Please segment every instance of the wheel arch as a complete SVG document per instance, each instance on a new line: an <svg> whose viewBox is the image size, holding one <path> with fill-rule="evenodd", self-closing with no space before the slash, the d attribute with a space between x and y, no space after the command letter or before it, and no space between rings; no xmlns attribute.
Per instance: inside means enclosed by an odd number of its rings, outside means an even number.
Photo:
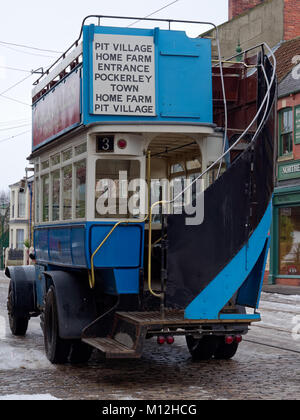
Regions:
<svg viewBox="0 0 300 420"><path fill-rule="evenodd" d="M5 274L10 280L11 287L13 288L13 312L15 316L22 317L29 317L29 319L31 315L36 315L38 311L36 304L35 276L35 266L12 266L10 267L6 267Z"/></svg>
<svg viewBox="0 0 300 420"><path fill-rule="evenodd" d="M52 284L54 286L58 318L59 336L64 339L80 339L82 335L82 330L93 321L97 318L95 296L93 290L89 288L89 283L84 272L47 271L44 272L49 288Z"/></svg>

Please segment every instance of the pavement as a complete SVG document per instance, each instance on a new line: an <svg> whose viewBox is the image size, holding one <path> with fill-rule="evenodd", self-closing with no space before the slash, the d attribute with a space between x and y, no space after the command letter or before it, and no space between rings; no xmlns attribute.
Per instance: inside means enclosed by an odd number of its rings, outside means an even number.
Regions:
<svg viewBox="0 0 300 420"><path fill-rule="evenodd" d="M270 285L267 284L263 285L263 291L267 293L273 293L285 295L300 295L300 287L283 285Z"/></svg>

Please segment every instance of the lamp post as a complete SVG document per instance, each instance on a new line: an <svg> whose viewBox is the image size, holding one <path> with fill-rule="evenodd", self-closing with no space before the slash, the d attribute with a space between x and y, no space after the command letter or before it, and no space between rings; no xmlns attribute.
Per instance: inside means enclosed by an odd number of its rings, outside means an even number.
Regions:
<svg viewBox="0 0 300 420"><path fill-rule="evenodd" d="M1 269L5 268L4 267L3 253L4 243L4 223L7 210L8 206L8 204L6 203L2 203L0 207L0 212L2 220L1 240Z"/></svg>

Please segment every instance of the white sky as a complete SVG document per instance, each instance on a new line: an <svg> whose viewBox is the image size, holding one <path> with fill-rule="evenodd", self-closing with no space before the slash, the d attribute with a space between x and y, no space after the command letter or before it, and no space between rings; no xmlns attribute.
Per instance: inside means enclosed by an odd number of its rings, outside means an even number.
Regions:
<svg viewBox="0 0 300 420"><path fill-rule="evenodd" d="M47 2L39 0L16 0L1 2L0 27L0 41L27 45L39 48L60 51L64 51L78 38L83 18L89 14L93 14L143 17L168 4L173 0L152 0L151 2L132 0L123 1L119 0L102 1L96 0L86 0L82 2L78 2L52 0ZM24 176L25 172L24 168L29 165L25 158L31 153L31 107L24 105L0 97L0 190L8 189L8 185L16 182ZM0 44L0 94L8 88L30 74L1 68L3 66L32 70L42 66L46 67L59 55L51 53ZM216 24L224 23L228 18L228 0L180 0L151 17L189 20L210 21ZM37 76L33 75L19 85L9 91L6 95L30 105L32 84ZM186 29L189 36L196 36L209 27L185 26L173 28ZM106 21L107 25L122 26L130 25L131 21ZM27 131L27 133L6 141L4 139ZM144 27L147 25L139 23L134 27Z"/></svg>

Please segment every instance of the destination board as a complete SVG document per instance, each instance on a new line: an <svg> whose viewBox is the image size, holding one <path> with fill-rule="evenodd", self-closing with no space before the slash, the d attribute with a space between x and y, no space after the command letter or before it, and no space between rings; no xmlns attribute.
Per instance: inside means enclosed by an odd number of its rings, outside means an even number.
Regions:
<svg viewBox="0 0 300 420"><path fill-rule="evenodd" d="M114 35L110 34L95 34L93 45L93 109L92 113L98 115L156 116L155 105L155 50L153 37L145 36Z"/></svg>

